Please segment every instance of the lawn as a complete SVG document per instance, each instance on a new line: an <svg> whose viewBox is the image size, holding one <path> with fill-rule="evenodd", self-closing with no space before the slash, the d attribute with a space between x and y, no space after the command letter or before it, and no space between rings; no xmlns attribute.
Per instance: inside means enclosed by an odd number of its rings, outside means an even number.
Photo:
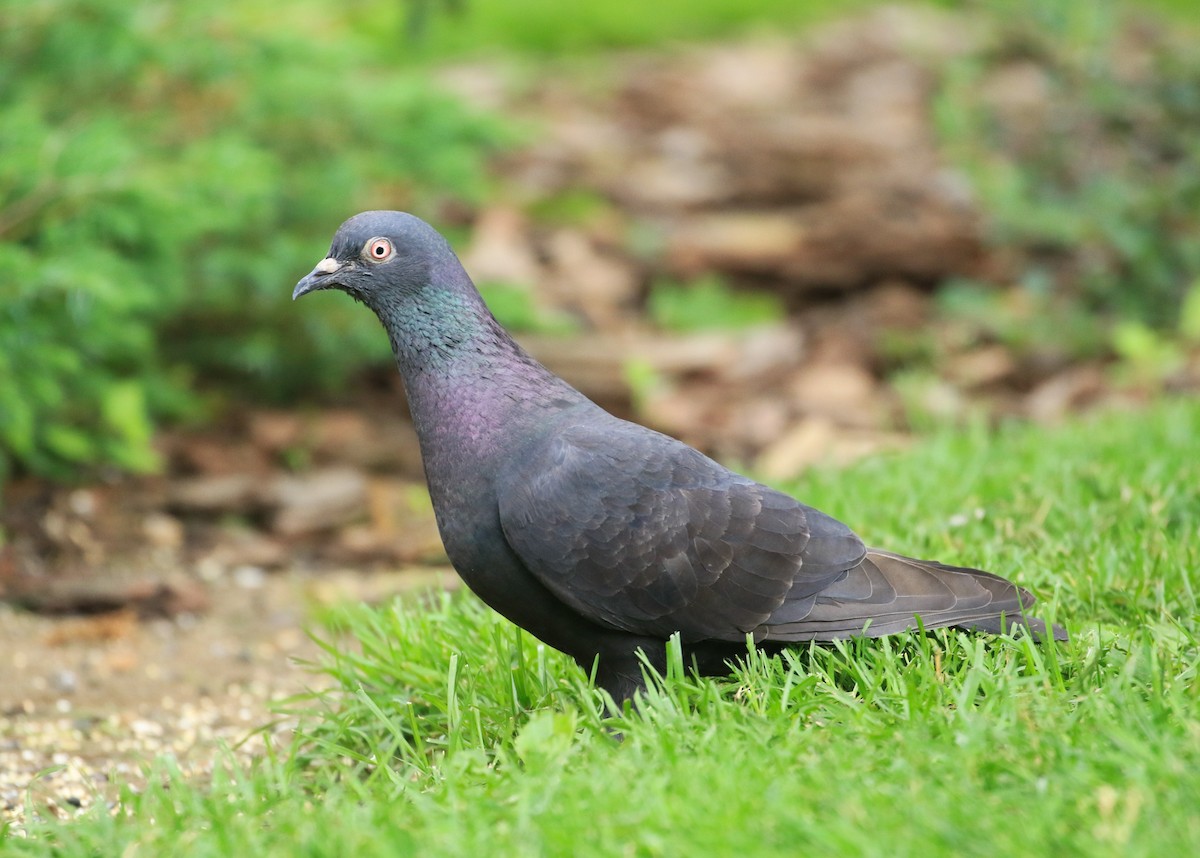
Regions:
<svg viewBox="0 0 1200 858"><path fill-rule="evenodd" d="M664 44L719 38L759 31L793 31L837 17L844 17L882 5L878 0L755 0L741 3L728 0L663 0L652 4L631 0L587 0L569 5L553 0L411 0L407 4L388 0L364 0L360 14L355 17L359 31L383 37L386 53L398 61L423 61L494 54L561 57L598 50L653 47L661 49ZM1082 6L1063 0L1033 4L1028 0L976 3L971 0L911 0L900 5L993 10L1019 18L1037 10L1058 21L1070 19L1085 27L1119 11L1135 10L1189 28L1200 22L1194 0L1141 0L1136 4L1108 1ZM270 5L251 4L248 16L257 22L278 26Z"/></svg>
<svg viewBox="0 0 1200 858"><path fill-rule="evenodd" d="M163 763L156 787L126 795L115 815L94 809L73 822L38 822L5 844L6 854L105 855L730 855L1193 854L1200 841L1200 654L1196 572L1200 565L1200 403L1175 401L1138 413L1088 418L1054 430L1026 426L941 433L910 450L841 471L824 471L784 487L852 523L871 543L1009 574L1041 595L1041 611L1071 628L1071 643L1045 647L1026 640L937 633L796 650L780 658L750 657L728 681L695 680L676 664L637 709L609 719L581 671L463 594L376 607L344 606L315 619L315 634L334 642L319 669L334 676L337 690L290 705L302 717L294 745L248 771L231 767L211 785L187 784Z"/></svg>
<svg viewBox="0 0 1200 858"><path fill-rule="evenodd" d="M873 0L845 0L832 4L810 0L757 0L748 4L721 0L663 0L652 4L631 0L592 0L568 5L552 0L417 0L407 4L373 0L370 21L374 29L384 20L393 34L404 30L417 37L401 43L401 57L422 60L496 53L536 56L563 56L616 48L661 48L669 42L718 38L763 29L797 28L871 7Z"/></svg>

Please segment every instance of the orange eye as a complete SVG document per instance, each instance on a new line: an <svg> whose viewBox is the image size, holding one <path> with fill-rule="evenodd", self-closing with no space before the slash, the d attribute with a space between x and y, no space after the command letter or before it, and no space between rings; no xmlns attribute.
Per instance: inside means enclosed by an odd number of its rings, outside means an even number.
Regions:
<svg viewBox="0 0 1200 858"><path fill-rule="evenodd" d="M388 259L393 253L393 247L391 242L385 238L373 238L367 244L365 249L367 257L375 261L382 261Z"/></svg>

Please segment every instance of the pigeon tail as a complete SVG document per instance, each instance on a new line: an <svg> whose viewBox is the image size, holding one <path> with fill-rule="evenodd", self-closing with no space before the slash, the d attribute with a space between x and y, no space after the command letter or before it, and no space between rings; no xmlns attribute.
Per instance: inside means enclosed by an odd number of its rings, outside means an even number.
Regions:
<svg viewBox="0 0 1200 858"><path fill-rule="evenodd" d="M818 593L801 600L785 601L765 623L768 641L828 641L859 635L876 637L917 628L919 624L927 629L951 627L998 634L1024 629L1040 641L1047 638L1046 623L1025 614L1035 601L1031 593L1000 577L981 570L916 559L876 549L869 549L863 561ZM1053 626L1049 636L1058 641L1069 638L1062 626Z"/></svg>

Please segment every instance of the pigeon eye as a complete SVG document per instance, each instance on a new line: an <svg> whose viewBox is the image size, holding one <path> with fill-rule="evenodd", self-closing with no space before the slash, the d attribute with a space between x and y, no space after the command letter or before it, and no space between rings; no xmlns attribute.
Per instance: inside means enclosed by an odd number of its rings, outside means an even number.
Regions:
<svg viewBox="0 0 1200 858"><path fill-rule="evenodd" d="M391 242L385 238L373 238L367 244L364 249L367 257L374 261L382 261L388 259L393 253L393 247Z"/></svg>

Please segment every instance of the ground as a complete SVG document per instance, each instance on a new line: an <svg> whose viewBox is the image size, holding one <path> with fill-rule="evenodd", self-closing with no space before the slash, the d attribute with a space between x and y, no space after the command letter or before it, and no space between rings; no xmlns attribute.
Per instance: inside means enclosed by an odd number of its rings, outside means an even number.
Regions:
<svg viewBox="0 0 1200 858"><path fill-rule="evenodd" d="M308 634L314 612L343 600L377 601L393 594L455 586L454 571L430 566L427 570L389 573L279 571L268 576L244 570L208 583L204 611L139 621L136 609L124 608L89 617L53 618L0 605L0 644L9 666L2 696L3 727L0 731L0 806L5 818L21 818L27 800L66 813L97 801L112 801L120 784L144 784L144 767L156 757L167 756L183 771L205 778L224 747L246 760L262 752L265 741L286 742L289 721L280 719L264 732L263 725L272 722L272 706L290 696L322 688L326 679L305 667L320 651Z"/></svg>
<svg viewBox="0 0 1200 858"><path fill-rule="evenodd" d="M26 800L65 810L115 798L116 783L141 783L143 766L161 754L175 759L182 770L204 776L210 771L217 748L224 745L245 756L262 751L262 735L254 734L269 718L271 701L302 691L316 681L296 661L313 655L314 647L302 630L305 607L304 579L285 574L241 583L230 581L209 588L210 606L206 612L140 622L129 609L85 619L49 618L8 608L0 609L0 640L9 666L3 694L4 729L0 735L0 798L5 816L22 816Z"/></svg>

